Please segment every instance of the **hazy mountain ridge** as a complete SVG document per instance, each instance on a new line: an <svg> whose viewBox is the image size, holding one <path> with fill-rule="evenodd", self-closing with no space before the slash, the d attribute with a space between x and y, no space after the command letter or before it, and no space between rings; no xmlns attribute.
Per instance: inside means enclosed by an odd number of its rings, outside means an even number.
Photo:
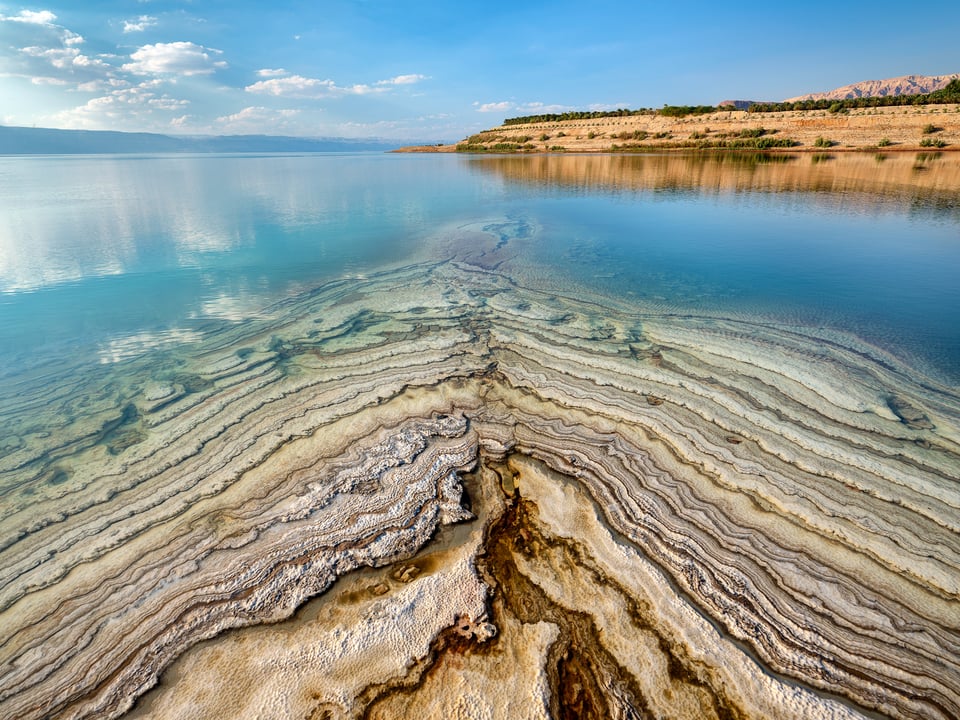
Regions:
<svg viewBox="0 0 960 720"><path fill-rule="evenodd" d="M953 79L960 78L960 72L955 74L931 76L915 75L908 75L889 79L861 81L825 92L807 94L787 99L783 102L796 102L806 100L840 100L866 97L910 95L927 94L943 88Z"/></svg>
<svg viewBox="0 0 960 720"><path fill-rule="evenodd" d="M746 110L752 105L757 103L759 101L751 100L723 100L718 103L716 107L723 108L730 108L738 110Z"/></svg>
<svg viewBox="0 0 960 720"><path fill-rule="evenodd" d="M382 151L395 148L402 143L377 139L317 138L258 135L190 136L177 136L149 133L134 133L109 131L68 130L56 129L0 126L0 155L90 154L125 153L208 153L231 152L305 152Z"/></svg>

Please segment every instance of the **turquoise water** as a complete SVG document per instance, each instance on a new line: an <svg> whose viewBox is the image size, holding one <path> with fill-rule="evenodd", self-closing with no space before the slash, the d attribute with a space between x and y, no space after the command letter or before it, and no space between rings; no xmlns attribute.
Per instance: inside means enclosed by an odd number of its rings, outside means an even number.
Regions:
<svg viewBox="0 0 960 720"><path fill-rule="evenodd" d="M49 359L71 355L78 366L114 363L186 342L197 343L215 329L259 317L272 303L338 278L363 275L385 265L402 263L423 250L424 240L447 227L506 218L522 222L531 232L511 241L547 275L670 312L757 316L851 333L954 383L960 381L960 194L954 186L887 190L870 180L836 189L802 181L772 186L764 182L724 188L721 176L744 169L714 168L721 184L690 174L683 158L659 159L656 171L690 179L660 183L641 158L618 159L617 174L609 174L609 158L537 158L536 172L520 158L359 154L287 156L200 156L0 158L0 382L15 382L20 373L41 371ZM800 158L793 174L814 172L808 159Z"/></svg>

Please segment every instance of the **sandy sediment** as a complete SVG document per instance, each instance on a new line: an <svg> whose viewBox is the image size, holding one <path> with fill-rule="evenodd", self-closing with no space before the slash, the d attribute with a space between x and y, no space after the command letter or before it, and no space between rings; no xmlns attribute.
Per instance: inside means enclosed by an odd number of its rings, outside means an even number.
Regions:
<svg viewBox="0 0 960 720"><path fill-rule="evenodd" d="M510 717L853 718L869 716L946 720L960 715L960 394L847 337L746 319L648 314L625 302L524 284L502 221L496 235L473 226L441 241L470 250L445 261L410 265L325 286L272 307L267 317L231 327L133 375L92 374L65 391L49 381L21 388L17 402L68 419L55 437L25 434L9 447L0 467L5 502L0 607L0 713L15 718L119 717L159 680L160 687L133 711L136 717ZM327 592L289 620L304 599Z"/></svg>

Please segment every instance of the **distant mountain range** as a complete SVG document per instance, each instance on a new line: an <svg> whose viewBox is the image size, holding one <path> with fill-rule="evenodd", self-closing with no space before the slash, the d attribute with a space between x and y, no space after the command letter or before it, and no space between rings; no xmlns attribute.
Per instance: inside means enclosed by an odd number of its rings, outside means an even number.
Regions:
<svg viewBox="0 0 960 720"><path fill-rule="evenodd" d="M960 73L954 74L933 76L911 75L888 79L864 81L845 86L826 92L808 94L786 99L784 102L794 102L806 100L840 100L864 97L891 96L927 94L943 88L953 79L960 78Z"/></svg>
<svg viewBox="0 0 960 720"><path fill-rule="evenodd" d="M177 136L149 133L73 130L0 126L0 155L96 154L113 153L214 153L237 152L312 152L385 151L398 147L401 143L375 139L315 138L257 135L203 136Z"/></svg>

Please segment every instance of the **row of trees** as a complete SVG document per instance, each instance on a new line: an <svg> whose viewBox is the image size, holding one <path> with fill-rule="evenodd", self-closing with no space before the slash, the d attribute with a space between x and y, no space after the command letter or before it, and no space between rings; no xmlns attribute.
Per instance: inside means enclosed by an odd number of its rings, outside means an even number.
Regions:
<svg viewBox="0 0 960 720"><path fill-rule="evenodd" d="M656 110L647 108L634 110L626 109L619 109L607 111L574 111L559 113L524 116L504 119L503 125L513 125L588 119L593 119L647 115L660 115L674 117L681 117L693 114L708 114L718 110L713 106L678 106L664 105L662 109Z"/></svg>
<svg viewBox="0 0 960 720"><path fill-rule="evenodd" d="M503 125L512 125L572 120L591 119L614 117L623 117L641 115L653 115L656 111L644 109L635 110L623 109L608 111L573 111L561 113L554 113L508 118L503 121Z"/></svg>
<svg viewBox="0 0 960 720"><path fill-rule="evenodd" d="M808 100L793 102L769 103L755 103L749 106L748 112L783 112L797 110L826 110L837 112L858 108L960 103L960 79L954 79L944 88L928 94L867 97L841 100ZM503 126L524 124L645 115L658 115L672 117L711 113L724 109L707 105L692 106L688 105L665 105L659 110L646 108L633 110L625 108L607 111L575 111L525 116L504 119Z"/></svg>

